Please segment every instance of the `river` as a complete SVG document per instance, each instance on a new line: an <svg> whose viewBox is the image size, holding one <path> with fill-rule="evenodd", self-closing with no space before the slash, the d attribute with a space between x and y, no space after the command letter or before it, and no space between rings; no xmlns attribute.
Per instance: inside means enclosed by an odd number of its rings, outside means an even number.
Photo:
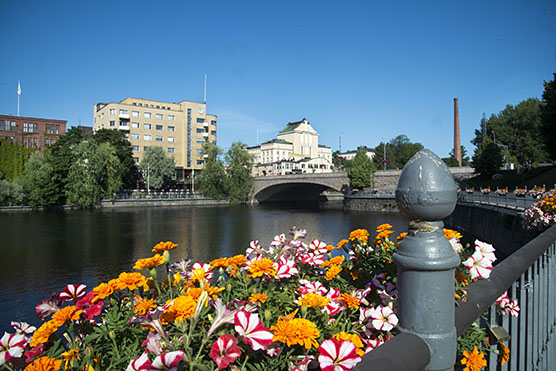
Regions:
<svg viewBox="0 0 556 371"><path fill-rule="evenodd" d="M252 240L259 240L263 246L268 245L276 234L287 233L293 225L307 230L306 242L316 238L330 244L335 244L349 235L350 231L360 228L368 229L373 238L376 226L386 222L392 224L397 233L407 230L407 220L397 214L389 214L303 208L256 206L234 207L198 207L138 208L86 211L44 212L0 212L1 245L0 250L0 335L5 331L11 332L10 321L24 321L36 325L41 323L35 316L34 307L53 293L61 291L68 283L88 285L88 289L114 278L122 271L131 272L136 259L152 256L151 248L160 241L171 241L180 245L172 254L173 259L190 258L198 262L207 262L215 258L243 253Z"/></svg>

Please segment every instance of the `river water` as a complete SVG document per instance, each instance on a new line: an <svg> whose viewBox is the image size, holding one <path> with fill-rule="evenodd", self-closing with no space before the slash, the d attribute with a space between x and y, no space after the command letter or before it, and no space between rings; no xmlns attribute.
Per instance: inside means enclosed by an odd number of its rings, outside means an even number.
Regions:
<svg viewBox="0 0 556 371"><path fill-rule="evenodd" d="M0 335L5 331L11 332L10 321L24 321L36 325L41 323L35 316L34 307L55 292L60 292L68 283L88 285L88 289L114 278L123 271L131 272L136 259L152 256L151 248L160 241L171 241L180 245L172 254L172 259L190 258L198 262L207 262L216 258L244 253L251 240L259 240L263 246L267 246L276 234L287 233L293 225L307 230L306 242L316 238L332 245L347 237L352 230L360 228L368 229L374 239L376 226L385 223L392 224L397 233L407 230L407 220L397 214L388 214L334 210L259 206L241 207L136 208L88 211L0 213L0 264Z"/></svg>

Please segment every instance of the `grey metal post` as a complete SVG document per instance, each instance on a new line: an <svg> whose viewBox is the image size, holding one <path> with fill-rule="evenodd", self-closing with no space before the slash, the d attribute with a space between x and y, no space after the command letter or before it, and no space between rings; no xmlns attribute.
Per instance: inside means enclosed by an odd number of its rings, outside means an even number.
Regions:
<svg viewBox="0 0 556 371"><path fill-rule="evenodd" d="M415 334L425 340L431 350L431 360L426 370L453 370L456 357L456 344L457 338L455 325L454 272L460 260L443 234L443 219L453 213L457 200L457 187L447 167L441 159L428 149L424 149L412 157L405 166L400 176L396 194L396 201L401 212L411 218L408 234L402 242L393 259L398 266L398 289L399 301L398 316L400 321L399 332Z"/></svg>

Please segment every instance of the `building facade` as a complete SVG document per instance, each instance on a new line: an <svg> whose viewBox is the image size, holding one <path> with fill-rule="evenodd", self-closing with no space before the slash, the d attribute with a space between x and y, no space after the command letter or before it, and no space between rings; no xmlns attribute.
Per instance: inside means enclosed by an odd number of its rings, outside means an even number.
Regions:
<svg viewBox="0 0 556 371"><path fill-rule="evenodd" d="M206 103L187 101L172 103L130 97L116 103L97 103L94 108L94 129L115 129L125 132L132 147L134 160L138 163L149 146L161 146L168 155L173 156L175 160L177 181L185 184L185 188L190 188L195 171L203 169L204 161L201 153L204 142L211 142L216 144L217 136L217 116L206 113Z"/></svg>
<svg viewBox="0 0 556 371"><path fill-rule="evenodd" d="M352 160L356 155L358 150L352 150L350 151L338 153L338 158L343 158L347 160ZM369 159L373 160L375 153L374 149L363 146L366 152L367 157L369 157Z"/></svg>
<svg viewBox="0 0 556 371"><path fill-rule="evenodd" d="M0 115L0 138L8 138L10 142L19 144L27 148L35 148L42 152L46 148L54 144L66 131L66 127L67 121L61 120L17 116L5 115Z"/></svg>
<svg viewBox="0 0 556 371"><path fill-rule="evenodd" d="M247 148L254 158L254 163L252 176L279 175L301 173L324 173L333 171L331 148L318 143L318 134L305 118L301 121L288 123L285 128L278 133L276 138L263 143L257 146Z"/></svg>

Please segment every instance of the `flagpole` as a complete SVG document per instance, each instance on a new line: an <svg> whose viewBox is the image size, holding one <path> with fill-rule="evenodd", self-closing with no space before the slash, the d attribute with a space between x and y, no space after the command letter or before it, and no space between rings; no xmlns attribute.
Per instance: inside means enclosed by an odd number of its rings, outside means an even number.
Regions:
<svg viewBox="0 0 556 371"><path fill-rule="evenodd" d="M20 81L18 81L18 88L17 92L18 96L17 107L17 115L19 118L20 114L20 98L21 92Z"/></svg>

